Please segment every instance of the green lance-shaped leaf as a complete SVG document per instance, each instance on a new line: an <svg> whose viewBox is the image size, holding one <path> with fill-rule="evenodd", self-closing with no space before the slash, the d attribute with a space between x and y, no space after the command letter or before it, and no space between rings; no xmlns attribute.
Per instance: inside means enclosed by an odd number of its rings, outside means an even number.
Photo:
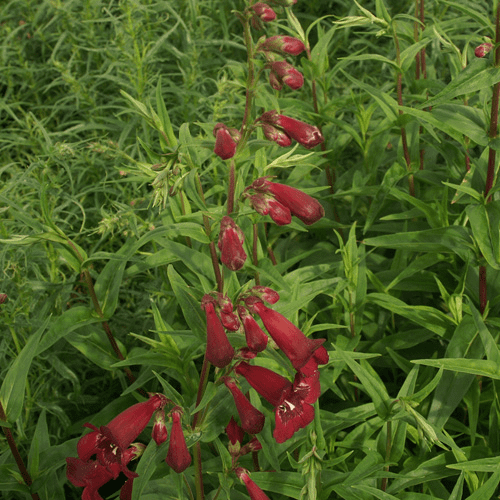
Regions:
<svg viewBox="0 0 500 500"><path fill-rule="evenodd" d="M49 323L50 317L45 320L45 321L35 333L31 335L26 344L10 367L7 373L0 389L0 401L6 414L8 422L14 422L20 417L23 407L27 376L32 362L37 353L37 349L42 335Z"/></svg>
<svg viewBox="0 0 500 500"><path fill-rule="evenodd" d="M493 201L485 205L470 205L466 208L466 212L469 218L473 235L476 242L482 254L490 266L498 270L500 269L500 201Z"/></svg>

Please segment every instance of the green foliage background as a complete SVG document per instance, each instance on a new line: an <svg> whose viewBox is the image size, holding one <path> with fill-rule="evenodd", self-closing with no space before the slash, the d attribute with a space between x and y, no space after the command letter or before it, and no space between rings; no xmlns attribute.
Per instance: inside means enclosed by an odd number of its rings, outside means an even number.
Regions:
<svg viewBox="0 0 500 500"><path fill-rule="evenodd" d="M491 56L475 60L473 48L494 34L491 2L426 0L426 27L417 46L414 40L414 1L359 1L377 20L370 20L353 1L298 1L293 11L309 34L314 60L296 59L307 80L301 91L276 93L263 80L256 103L260 110L275 108L323 127L327 153L303 157L292 165L280 159L271 174L320 198L328 215L306 232L297 222L285 230L272 226L258 236L272 246L278 265L274 267L263 243L258 268L265 283L281 292L277 309L309 333L326 337L331 363L322 369L322 398L314 436L305 430L290 442L276 446L267 427L262 435L264 471L251 476L273 499L292 498L399 499L485 499L497 496L500 479L500 353L497 346L500 323L500 203L496 187L490 204L483 199L488 148L499 149L498 139L488 138L492 87L500 78ZM238 127L243 112L246 55L239 23L231 11L242 6L240 1L150 0L13 0L0 6L0 292L9 296L1 306L0 393L11 426L42 498L78 498L79 493L65 483L64 458L73 455L83 422L105 423L135 400L120 367L129 364L148 389L161 391L193 410L206 323L198 302L215 285L200 210L210 212L215 240L225 198L225 165L213 155L212 129L215 121ZM213 498L220 483L227 498L233 479L224 473L224 428L228 418L226 393L214 390L211 411L203 435L207 498ZM256 137L239 169L238 193L285 152L276 146L262 150L262 137ZM182 484L163 464L152 467L140 499L174 498ZM127 359L117 364L87 293L81 270L90 269L104 313ZM6 499L27 498L4 438L0 438L0 490ZM163 102L185 161L180 172L159 180L152 166L165 165L169 152L161 133L167 131ZM395 21L402 53L404 115L399 115L396 97L396 52L384 14ZM417 196L409 196L400 130L406 127ZM489 303L485 317L479 315L478 265L487 265ZM415 79L415 53L426 44L427 79ZM235 295L254 272L249 266L244 277L227 276L228 294ZM320 113L316 116L311 99L311 79L316 78ZM207 203L197 196L193 172L200 173ZM321 441L322 460L307 455L315 438ZM179 178L184 195L164 197L170 186ZM329 192L325 168L335 169L335 192ZM235 485L230 498L245 498L243 487ZM277 369L278 361L270 354L264 363ZM419 170L420 148L425 149L423 170ZM230 337L235 347L244 343L236 334ZM470 156L471 172L466 175L465 154ZM241 226L250 240L250 224ZM146 459L137 465L147 472Z"/></svg>

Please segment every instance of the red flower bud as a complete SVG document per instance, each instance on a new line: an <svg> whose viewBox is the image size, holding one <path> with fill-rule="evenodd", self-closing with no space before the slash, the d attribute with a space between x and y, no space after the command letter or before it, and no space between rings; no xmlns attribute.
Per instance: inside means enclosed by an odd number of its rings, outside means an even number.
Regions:
<svg viewBox="0 0 500 500"><path fill-rule="evenodd" d="M236 149L236 143L227 127L223 124L218 123L214 128L213 133L216 138L214 153L224 160L232 158L234 156Z"/></svg>
<svg viewBox="0 0 500 500"><path fill-rule="evenodd" d="M233 379L226 377L224 380L225 385L232 393L241 422L241 426L244 431L250 434L256 434L262 431L265 419L264 415L251 404L235 383Z"/></svg>
<svg viewBox="0 0 500 500"><path fill-rule="evenodd" d="M325 141L320 131L317 127L289 117L280 114L275 110L264 113L259 119L262 123L266 123L281 129L290 137L309 149Z"/></svg>
<svg viewBox="0 0 500 500"><path fill-rule="evenodd" d="M243 248L244 236L241 230L229 216L224 216L222 219L218 242L218 246L221 252L221 261L229 270L236 271L242 268L246 260L247 256Z"/></svg>
<svg viewBox="0 0 500 500"><path fill-rule="evenodd" d="M223 324L216 313L214 303L207 299L211 299L210 295L206 295L202 301L202 307L205 311L207 320L207 345L206 352L207 360L214 365L220 368L227 366L230 363L234 356L234 349L231 345L224 330Z"/></svg>
<svg viewBox="0 0 500 500"><path fill-rule="evenodd" d="M258 451L262 449L262 446L257 437L254 436L246 445L242 447L240 451L240 455L242 456L251 452Z"/></svg>
<svg viewBox="0 0 500 500"><path fill-rule="evenodd" d="M268 215L268 213L277 225L285 225L291 223L291 214L289 209L278 202L274 199L261 194L249 195L250 201L254 209L261 215Z"/></svg>
<svg viewBox="0 0 500 500"><path fill-rule="evenodd" d="M268 4L260 2L257 2L251 7L254 11L257 17L264 22L268 22L272 21L276 18L276 14L272 8Z"/></svg>
<svg viewBox="0 0 500 500"><path fill-rule="evenodd" d="M257 51L269 52L268 51L272 52L277 53L283 56L290 55L298 55L306 49L302 41L296 38L290 36L282 35L278 35L268 38L258 46Z"/></svg>
<svg viewBox="0 0 500 500"><path fill-rule="evenodd" d="M274 304L278 301L280 297L278 293L270 288L265 286L254 286L251 290L251 294L260 298L266 302L270 304Z"/></svg>
<svg viewBox="0 0 500 500"><path fill-rule="evenodd" d="M475 56L479 58L481 58L488 54L492 49L494 44L486 42L476 47L475 52Z"/></svg>
<svg viewBox="0 0 500 500"><path fill-rule="evenodd" d="M244 436L245 432L236 422L232 416L229 422L225 429L226 434L227 434L231 444L242 443Z"/></svg>
<svg viewBox="0 0 500 500"><path fill-rule="evenodd" d="M286 147L290 146L292 141L290 137L283 131L277 128L272 125L263 123L262 127L264 135L268 140L276 142L280 147Z"/></svg>
<svg viewBox="0 0 500 500"><path fill-rule="evenodd" d="M303 332L281 314L267 307L262 303L257 302L253 306L253 310L259 315L263 322L266 329L278 346L290 360L296 370L300 370L308 362L315 352L326 339L311 339L305 336Z"/></svg>
<svg viewBox="0 0 500 500"><path fill-rule="evenodd" d="M156 444L159 445L166 441L168 437L168 432L165 423L165 413L164 409L155 411L155 418L152 433L152 437Z"/></svg>
<svg viewBox="0 0 500 500"><path fill-rule="evenodd" d="M263 491L249 476L246 470L241 468L236 469L236 473L239 479L243 481L248 492L251 500L270 500L269 498Z"/></svg>
<svg viewBox="0 0 500 500"><path fill-rule="evenodd" d="M248 312L244 306L238 306L238 313L243 324L246 342L250 350L254 352L262 352L266 347L268 342L268 338L253 317Z"/></svg>
<svg viewBox="0 0 500 500"><path fill-rule="evenodd" d="M299 89L303 86L304 80L303 75L290 64L286 61L278 61L270 63L271 70L270 79L270 83L273 89L277 90L281 90L284 83L293 90Z"/></svg>
<svg viewBox="0 0 500 500"><path fill-rule="evenodd" d="M188 450L182 429L180 412L173 410L172 415L173 421L170 436L169 448L165 460L166 462L175 472L180 473L184 471L191 463L191 457Z"/></svg>

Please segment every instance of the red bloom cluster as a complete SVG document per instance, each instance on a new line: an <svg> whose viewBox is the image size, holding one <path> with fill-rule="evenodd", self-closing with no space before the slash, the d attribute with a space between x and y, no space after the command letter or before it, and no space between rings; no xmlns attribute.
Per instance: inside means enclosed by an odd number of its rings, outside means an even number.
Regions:
<svg viewBox="0 0 500 500"><path fill-rule="evenodd" d="M166 441L169 436L165 424L165 415L164 408L169 400L163 394L151 394L148 400L131 406L113 419L108 425L98 428L89 423L84 424L93 431L83 436L78 442L77 447L78 458L68 456L66 473L69 481L77 487L83 487L82 500L103 500L98 491L106 483L117 478L121 472L128 478L120 493L120 500L129 500L132 495L133 479L139 475L126 467L130 461L140 456L146 447L142 443L132 443L145 428L154 414L155 422L153 426L152 437L158 445ZM166 462L177 472L181 472L189 466L191 460L180 424L180 409L176 406L172 411L173 422L171 431L169 447Z"/></svg>
<svg viewBox="0 0 500 500"><path fill-rule="evenodd" d="M262 215L269 215L279 226L291 223L291 216L294 215L307 225L310 225L316 222L324 216L324 210L321 204L315 199L303 192L295 188L278 183L271 182L265 177L257 179L249 186L244 190L244 196L248 197L254 209Z"/></svg>
<svg viewBox="0 0 500 500"><path fill-rule="evenodd" d="M84 487L82 499L89 500L101 500L98 489L112 479L116 479L121 471L127 476L128 480L122 491L121 499L128 498L127 492L132 490L132 483L137 474L127 468L128 463L142 453L144 445L138 444L132 445L132 443L145 428L155 411L163 409L168 400L162 394L152 394L148 400L131 406L112 420L108 425L98 428L88 423L84 425L94 430L80 439L77 445L78 458L67 457L67 477L75 486Z"/></svg>

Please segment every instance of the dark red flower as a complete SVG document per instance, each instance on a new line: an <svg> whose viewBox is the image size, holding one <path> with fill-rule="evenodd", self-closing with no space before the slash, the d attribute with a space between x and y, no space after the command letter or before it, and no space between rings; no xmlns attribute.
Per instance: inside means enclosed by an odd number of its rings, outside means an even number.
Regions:
<svg viewBox="0 0 500 500"><path fill-rule="evenodd" d="M233 445L237 443L241 444L244 438L245 431L239 426L232 416L229 422L225 429L226 434L227 434L231 444Z"/></svg>
<svg viewBox="0 0 500 500"><path fill-rule="evenodd" d="M236 151L236 143L227 127L223 124L217 123L213 131L213 135L215 136L216 140L214 149L214 153L218 155L223 160L229 159L233 157Z"/></svg>
<svg viewBox="0 0 500 500"><path fill-rule="evenodd" d="M164 408L157 410L155 414L153 428L152 433L152 437L156 444L159 445L166 441L168 437L168 432L165 423L165 413Z"/></svg>
<svg viewBox="0 0 500 500"><path fill-rule="evenodd" d="M266 329L278 346L290 360L296 370L300 370L308 362L315 352L326 339L311 339L305 336L301 330L278 312L266 307L262 302L258 302L253 305L253 311L259 315L263 322Z"/></svg>
<svg viewBox="0 0 500 500"><path fill-rule="evenodd" d="M284 83L293 90L299 89L303 86L304 80L303 75L289 63L286 61L278 61L270 63L271 72L270 75L270 83L273 89L277 90L281 90Z"/></svg>
<svg viewBox="0 0 500 500"><path fill-rule="evenodd" d="M493 47L493 44L491 43L486 42L476 47L475 52L475 56L479 58L483 57L491 51Z"/></svg>
<svg viewBox="0 0 500 500"><path fill-rule="evenodd" d="M255 286L250 289L252 295L260 298L266 302L270 304L274 304L278 301L280 297L278 293L274 290L268 287L264 286Z"/></svg>
<svg viewBox="0 0 500 500"><path fill-rule="evenodd" d="M262 446L257 437L254 436L247 444L242 447L240 451L240 455L242 456L249 453L261 450Z"/></svg>
<svg viewBox="0 0 500 500"><path fill-rule="evenodd" d="M264 113L259 119L260 122L269 124L281 129L291 138L295 140L307 148L311 148L325 141L320 130L315 126L306 123L280 114L276 110L272 110Z"/></svg>
<svg viewBox="0 0 500 500"><path fill-rule="evenodd" d="M173 421L170 436L169 448L165 460L166 462L175 472L180 473L184 471L191 463L191 457L188 450L181 424L181 417L180 412L174 409L172 412L172 417Z"/></svg>
<svg viewBox="0 0 500 500"><path fill-rule="evenodd" d="M244 236L241 230L229 216L225 216L222 218L218 242L218 246L221 253L221 261L229 270L236 271L242 268L246 260L247 256L243 248Z"/></svg>
<svg viewBox="0 0 500 500"><path fill-rule="evenodd" d="M251 404L235 383L233 379L229 377L225 377L224 382L226 386L232 393L241 422L241 426L244 431L250 434L257 434L262 431L265 419L264 415Z"/></svg>
<svg viewBox="0 0 500 500"><path fill-rule="evenodd" d="M224 330L223 324L216 313L214 303L210 300L214 300L209 295L205 295L202 301L202 308L205 310L207 322L207 341L206 356L208 361L217 367L222 368L228 365L234 357L234 349L231 345ZM205 297L209 298L205 301Z"/></svg>
<svg viewBox="0 0 500 500"><path fill-rule="evenodd" d="M298 55L306 49L302 41L294 37L283 35L276 35L268 38L258 45L258 49L256 50L267 52L273 52L283 56L290 55Z"/></svg>
<svg viewBox="0 0 500 500"><path fill-rule="evenodd" d="M249 494L251 500L270 500L269 498L263 491L249 476L246 470L241 468L239 468L235 471L239 479L243 481Z"/></svg>
<svg viewBox="0 0 500 500"><path fill-rule="evenodd" d="M266 348L268 341L268 337L255 320L248 312L244 306L238 306L238 314L243 324L246 342L249 349L254 352L261 352Z"/></svg>

